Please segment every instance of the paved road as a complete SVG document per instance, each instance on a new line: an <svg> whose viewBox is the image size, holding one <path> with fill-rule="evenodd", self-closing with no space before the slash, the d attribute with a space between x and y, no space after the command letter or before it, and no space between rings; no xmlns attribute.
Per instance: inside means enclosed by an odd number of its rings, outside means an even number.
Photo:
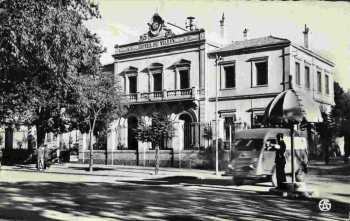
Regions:
<svg viewBox="0 0 350 221"><path fill-rule="evenodd" d="M228 179L218 179L203 180L187 177L180 177L149 179L126 179L126 177L110 176L99 176L19 171L1 170L0 178L0 220L53 220L172 220L283 220L345 220L349 210L348 205L334 201L332 211L320 213L317 207L317 201L308 199L300 200L284 198L270 194L264 190L270 187L266 184L245 185L240 187L232 186Z"/></svg>

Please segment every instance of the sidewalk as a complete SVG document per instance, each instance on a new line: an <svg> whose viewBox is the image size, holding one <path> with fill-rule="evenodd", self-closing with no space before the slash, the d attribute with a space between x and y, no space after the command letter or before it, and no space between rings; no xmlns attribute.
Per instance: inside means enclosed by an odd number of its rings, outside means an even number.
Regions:
<svg viewBox="0 0 350 221"><path fill-rule="evenodd" d="M319 198L328 198L343 202L350 203L350 164L345 164L342 160L337 161L329 162L329 165L325 165L325 163L321 161L312 161L309 167L309 172L306 181L307 185L313 189L317 192Z"/></svg>
<svg viewBox="0 0 350 221"><path fill-rule="evenodd" d="M88 164L64 163L66 164L54 164L49 168L42 172L47 173L65 174L78 175L98 176L111 177L116 177L127 178L139 180L146 179L159 179L169 177L190 177L200 179L217 179L221 177L221 174L218 176L215 175L215 171L183 168L163 168L161 167L157 175L154 174L154 167L133 166L111 165L94 165L94 172L89 172L89 168ZM31 164L32 165L25 165L3 166L1 170L12 170L32 172L37 172L35 165Z"/></svg>

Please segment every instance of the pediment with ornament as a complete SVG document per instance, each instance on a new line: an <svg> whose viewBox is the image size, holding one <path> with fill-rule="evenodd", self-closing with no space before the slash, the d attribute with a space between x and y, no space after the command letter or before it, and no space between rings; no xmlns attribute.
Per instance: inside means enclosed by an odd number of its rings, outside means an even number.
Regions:
<svg viewBox="0 0 350 221"><path fill-rule="evenodd" d="M171 37L175 35L172 31L172 30L167 27L163 18L157 13L155 13L152 17L150 22L148 23L147 23L149 31L142 35L141 34L139 41L146 41L151 40L157 38L166 38Z"/></svg>

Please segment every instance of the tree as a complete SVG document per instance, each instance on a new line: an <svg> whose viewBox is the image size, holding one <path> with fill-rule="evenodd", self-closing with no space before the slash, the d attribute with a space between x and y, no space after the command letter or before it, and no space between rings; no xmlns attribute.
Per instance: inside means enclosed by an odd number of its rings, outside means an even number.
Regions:
<svg viewBox="0 0 350 221"><path fill-rule="evenodd" d="M175 129L173 125L173 121L167 116L158 112L151 113L152 124L149 124L143 120L139 122L138 126L135 130L136 135L136 139L142 142L151 142L155 147L155 174L158 174L160 161L159 156L159 149L162 142L167 141L175 136Z"/></svg>
<svg viewBox="0 0 350 221"><path fill-rule="evenodd" d="M100 55L104 51L96 35L90 32L83 24L87 20L100 17L98 7L90 1L84 0L42 0L38 1L26 0L1 0L0 5L0 119L0 124L10 126L17 124L35 125L37 130L37 144L42 145L46 132L53 132L58 133L66 130L70 120L64 117L63 109L76 102L72 97L76 89L74 83L79 75L96 73L100 66Z"/></svg>
<svg viewBox="0 0 350 221"><path fill-rule="evenodd" d="M350 101L350 94L349 92L345 92L337 82L334 82L334 95L335 105L332 110L332 114L334 117L337 124L337 133L342 136L344 136L344 150L345 154L344 157L344 161L347 162L350 155Z"/></svg>
<svg viewBox="0 0 350 221"><path fill-rule="evenodd" d="M323 154L324 160L325 160L325 164L329 165L330 155L330 148L332 144L332 140L334 140L335 139L337 127L335 121L333 114L331 113L322 112L322 114L323 122L318 124L318 130L320 133L320 137Z"/></svg>
<svg viewBox="0 0 350 221"><path fill-rule="evenodd" d="M93 153L92 138L93 134L97 135L101 131L103 127L108 127L108 124L122 115L125 110L125 106L117 84L114 80L112 73L106 73L99 70L96 74L79 76L76 80L75 84L77 89L77 93L76 96L77 102L68 109L69 116L73 119L81 131L88 130L90 139L89 140L90 159L89 168L91 173L93 170ZM96 132L96 125L100 125Z"/></svg>

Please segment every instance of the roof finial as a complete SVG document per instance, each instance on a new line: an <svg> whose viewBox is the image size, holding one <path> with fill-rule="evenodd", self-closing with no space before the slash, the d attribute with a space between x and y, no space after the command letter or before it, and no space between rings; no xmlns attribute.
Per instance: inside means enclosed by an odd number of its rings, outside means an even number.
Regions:
<svg viewBox="0 0 350 221"><path fill-rule="evenodd" d="M248 29L246 28L244 28L243 32L243 36L244 40L247 40L248 38Z"/></svg>
<svg viewBox="0 0 350 221"><path fill-rule="evenodd" d="M221 20L219 21L220 23L220 37L223 44L225 40L225 34L224 27L225 17L223 12Z"/></svg>
<svg viewBox="0 0 350 221"><path fill-rule="evenodd" d="M220 26L224 26L225 17L223 12L222 17L220 21Z"/></svg>

